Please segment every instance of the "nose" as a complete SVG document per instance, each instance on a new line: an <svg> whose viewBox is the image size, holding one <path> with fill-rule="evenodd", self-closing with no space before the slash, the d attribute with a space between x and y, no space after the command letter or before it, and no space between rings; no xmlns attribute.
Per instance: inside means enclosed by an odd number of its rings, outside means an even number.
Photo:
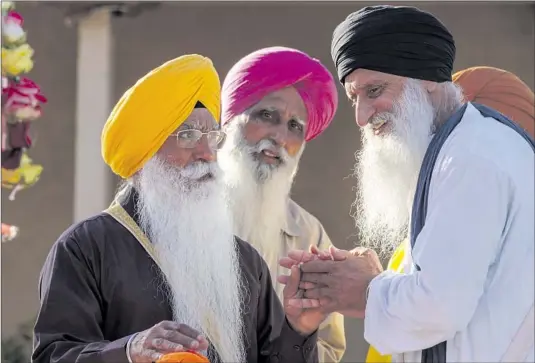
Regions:
<svg viewBox="0 0 535 363"><path fill-rule="evenodd" d="M358 97L355 104L355 116L356 122L359 127L365 127L368 123L369 120L373 113L372 107L370 106L368 102L364 101L361 97Z"/></svg>
<svg viewBox="0 0 535 363"><path fill-rule="evenodd" d="M198 142L194 150L194 156L196 160L203 160L209 162L215 161L216 159L216 151L212 148L210 146L207 138L204 134L201 139Z"/></svg>
<svg viewBox="0 0 535 363"><path fill-rule="evenodd" d="M288 130L287 125L286 123L282 123L282 124L275 126L271 135L271 138L276 142L278 146L284 147L286 145L288 136Z"/></svg>

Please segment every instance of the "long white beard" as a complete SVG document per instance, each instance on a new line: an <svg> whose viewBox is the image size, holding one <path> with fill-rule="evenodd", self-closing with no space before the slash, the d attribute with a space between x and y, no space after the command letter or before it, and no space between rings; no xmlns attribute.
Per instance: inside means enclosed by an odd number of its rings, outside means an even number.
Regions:
<svg viewBox="0 0 535 363"><path fill-rule="evenodd" d="M218 155L218 161L224 173L224 180L228 190L234 222L234 230L236 235L253 245L267 261L279 257L280 244L282 231L286 224L287 216L288 200L294 177L297 171L299 160L304 150L304 145L295 157L289 157L284 148L280 148L280 152L283 162L280 166L276 167L259 162L253 157L253 153L258 152L274 144L265 139L253 146L248 145L243 136L242 125L236 120L227 128L227 139L224 146Z"/></svg>
<svg viewBox="0 0 535 363"><path fill-rule="evenodd" d="M181 169L172 166L154 157L141 170L137 185L140 197L138 209L142 227L147 231L156 251L162 271L168 282L175 320L198 330L208 338L224 362L245 362L244 336L242 332L242 306L245 292L241 284L238 249L234 239L230 214L216 164L200 163ZM216 177L206 182L197 183L192 180L208 173L210 172Z"/></svg>
<svg viewBox="0 0 535 363"><path fill-rule="evenodd" d="M363 131L363 147L357 158L355 173L359 181L359 188L354 206L358 209L354 217L362 237L361 241L363 245L375 248L382 254L389 254L408 235L408 224L417 180L422 161L430 141L435 115L435 111L426 92L416 80L408 80L399 101L395 105L392 113L377 116L388 121L392 130L388 134L375 136L369 124Z"/></svg>

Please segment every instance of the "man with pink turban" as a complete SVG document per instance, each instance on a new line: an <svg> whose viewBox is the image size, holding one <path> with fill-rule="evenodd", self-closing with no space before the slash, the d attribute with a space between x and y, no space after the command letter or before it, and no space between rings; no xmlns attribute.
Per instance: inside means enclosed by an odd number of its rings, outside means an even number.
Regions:
<svg viewBox="0 0 535 363"><path fill-rule="evenodd" d="M322 249L328 248L332 243L318 219L298 205L289 195L298 164L307 142L319 136L332 121L338 104L338 95L334 79L328 70L317 60L298 50L282 47L271 47L256 51L244 57L231 68L222 86L222 128L227 134L226 142L218 154L218 161L224 171L234 216L235 234L249 241L262 255L268 264L274 279L280 274L278 260L293 249L307 249L312 245ZM333 313L321 324L318 336L319 362L340 362L346 348L343 317L340 313ZM282 285L276 284L277 294L282 297Z"/></svg>

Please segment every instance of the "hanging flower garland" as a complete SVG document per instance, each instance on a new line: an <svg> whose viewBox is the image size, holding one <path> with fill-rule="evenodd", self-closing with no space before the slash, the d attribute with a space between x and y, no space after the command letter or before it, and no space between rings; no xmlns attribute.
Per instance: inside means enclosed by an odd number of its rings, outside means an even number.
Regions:
<svg viewBox="0 0 535 363"><path fill-rule="evenodd" d="M38 181L43 169L42 165L34 164L28 155L28 151L32 145L32 140L29 133L31 123L39 118L42 114L41 105L47 102L46 97L42 94L39 86L34 81L22 75L31 71L33 67L33 62L32 58L34 51L26 41L26 33L23 28L24 18L16 12L12 2L2 2L1 6L2 24L2 46L1 50L2 64L2 75L1 152L1 175L2 187L12 190L8 199L14 200L17 192L33 185ZM18 227L2 224L2 242L13 239L18 231Z"/></svg>

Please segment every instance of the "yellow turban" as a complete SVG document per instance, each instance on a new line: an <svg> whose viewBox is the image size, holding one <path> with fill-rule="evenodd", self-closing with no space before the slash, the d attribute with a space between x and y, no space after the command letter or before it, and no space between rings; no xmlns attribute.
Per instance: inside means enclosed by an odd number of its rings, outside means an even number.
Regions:
<svg viewBox="0 0 535 363"><path fill-rule="evenodd" d="M199 55L194 54L182 56L167 62L153 70L142 78L123 95L112 111L104 127L101 138L102 144L101 149L104 160L116 174L124 178L129 178L142 168L147 161L154 156L169 136L186 120L199 100L219 123L220 117L220 82L218 74L210 59Z"/></svg>

